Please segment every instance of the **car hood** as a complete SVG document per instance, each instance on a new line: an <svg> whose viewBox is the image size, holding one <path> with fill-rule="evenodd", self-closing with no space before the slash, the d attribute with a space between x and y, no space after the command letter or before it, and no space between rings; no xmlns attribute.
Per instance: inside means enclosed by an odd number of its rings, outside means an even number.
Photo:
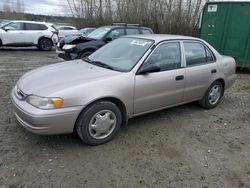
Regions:
<svg viewBox="0 0 250 188"><path fill-rule="evenodd" d="M71 35L67 36L63 39L60 41L60 43L65 44L75 44L87 42L94 40L94 39L89 38L81 35L80 36L78 35Z"/></svg>
<svg viewBox="0 0 250 188"><path fill-rule="evenodd" d="M28 95L32 94L40 96L50 96L60 91L73 87L78 86L89 83L93 81L97 81L106 77L110 77L115 76L123 73L103 68L98 66L92 65L82 60L78 60L76 61L70 61L47 66L40 68L34 70L27 73L21 77L17 84L18 88Z"/></svg>

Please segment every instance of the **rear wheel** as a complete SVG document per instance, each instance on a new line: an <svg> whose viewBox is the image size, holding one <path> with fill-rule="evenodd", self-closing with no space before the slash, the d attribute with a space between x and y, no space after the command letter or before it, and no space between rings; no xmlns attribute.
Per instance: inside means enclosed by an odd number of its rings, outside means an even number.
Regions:
<svg viewBox="0 0 250 188"><path fill-rule="evenodd" d="M221 99L223 95L224 90L222 85L220 81L215 81L209 88L202 99L199 102L201 106L207 109L211 109L217 106L221 100Z"/></svg>
<svg viewBox="0 0 250 188"><path fill-rule="evenodd" d="M76 125L76 129L79 136L83 141L85 143L89 145L98 145L103 144L110 141L120 129L122 121L122 115L120 110L114 103L107 101L103 101L95 103L82 112L77 121Z"/></svg>
<svg viewBox="0 0 250 188"><path fill-rule="evenodd" d="M50 51L52 48L53 44L51 40L47 38L44 38L40 40L38 46L40 50L46 51Z"/></svg>

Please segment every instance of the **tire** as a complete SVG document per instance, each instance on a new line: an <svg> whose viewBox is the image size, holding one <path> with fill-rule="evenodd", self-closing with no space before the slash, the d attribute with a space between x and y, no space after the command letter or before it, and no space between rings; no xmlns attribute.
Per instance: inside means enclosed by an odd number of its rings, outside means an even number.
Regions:
<svg viewBox="0 0 250 188"><path fill-rule="evenodd" d="M88 51L87 52L83 52L80 56L80 59L82 59L86 57L87 57L93 53L94 52Z"/></svg>
<svg viewBox="0 0 250 188"><path fill-rule="evenodd" d="M94 146L103 144L108 142L111 141L116 134L119 130L121 126L122 122L122 115L120 109L114 103L107 101L102 101L93 104L86 109L82 111L76 123L76 129L77 133L84 143L88 145Z"/></svg>
<svg viewBox="0 0 250 188"><path fill-rule="evenodd" d="M43 38L39 41L38 45L39 49L43 51L50 51L52 48L53 44L51 40L47 38Z"/></svg>
<svg viewBox="0 0 250 188"><path fill-rule="evenodd" d="M204 96L199 102L199 103L203 108L207 109L211 109L216 107L220 102L223 96L224 90L224 89L221 82L220 81L217 81L213 82L206 92Z"/></svg>

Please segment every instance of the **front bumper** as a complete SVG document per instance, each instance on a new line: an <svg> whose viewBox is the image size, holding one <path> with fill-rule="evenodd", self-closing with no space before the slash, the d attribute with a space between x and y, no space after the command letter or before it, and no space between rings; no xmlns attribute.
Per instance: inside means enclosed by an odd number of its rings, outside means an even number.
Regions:
<svg viewBox="0 0 250 188"><path fill-rule="evenodd" d="M70 53L63 51L59 49L56 49L56 53L59 55L57 56L67 61L69 60L73 60L78 58L78 54L76 53Z"/></svg>
<svg viewBox="0 0 250 188"><path fill-rule="evenodd" d="M36 134L43 135L44 135L67 134L72 133L74 129L74 126L78 116L80 113L83 107L81 106L64 108L49 110L43 110L36 108L29 104L24 100L19 100L16 96L15 92L15 88L14 87L11 94L11 98L16 118L21 125L29 131Z"/></svg>

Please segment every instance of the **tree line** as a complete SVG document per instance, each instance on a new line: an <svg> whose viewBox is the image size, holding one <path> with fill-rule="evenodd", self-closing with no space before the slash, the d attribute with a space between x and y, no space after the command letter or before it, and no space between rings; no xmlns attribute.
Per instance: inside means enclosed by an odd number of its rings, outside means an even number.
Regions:
<svg viewBox="0 0 250 188"><path fill-rule="evenodd" d="M197 22L202 8L206 0L67 0L66 8L74 17L79 18L76 24L82 27L97 26L110 24L115 22L139 24L143 26L147 26L152 28L156 33L171 33L189 35L193 35L194 33L195 26Z"/></svg>
<svg viewBox="0 0 250 188"><path fill-rule="evenodd" d="M66 20L71 22L71 23L79 28L88 27L97 27L105 25L109 25L115 22L123 23L138 24L152 28L155 33L167 33L174 34L195 35L195 26L197 22L202 8L206 0L65 0L65 15L68 16ZM1 16L6 19L26 19L25 13L24 0L4 0L3 7L4 14Z"/></svg>

